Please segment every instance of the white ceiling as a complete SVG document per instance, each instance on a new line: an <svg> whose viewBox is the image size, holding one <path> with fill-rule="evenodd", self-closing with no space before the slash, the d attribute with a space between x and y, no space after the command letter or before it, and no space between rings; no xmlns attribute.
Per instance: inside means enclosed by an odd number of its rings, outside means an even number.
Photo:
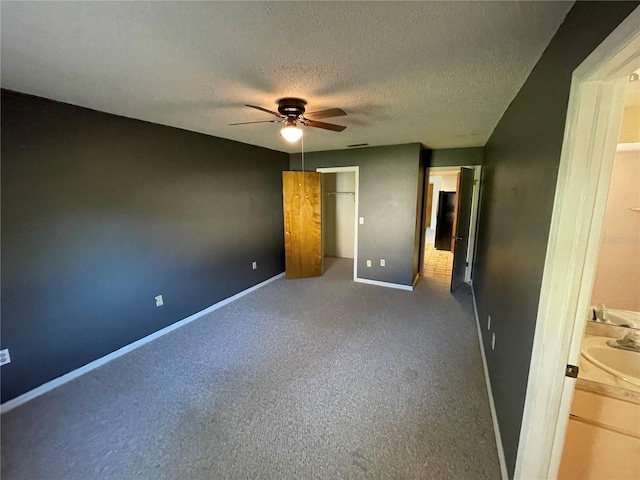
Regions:
<svg viewBox="0 0 640 480"><path fill-rule="evenodd" d="M420 142L431 148L483 146L568 12L573 2L112 2L1 2L1 81L2 87L129 117L169 125L283 151L299 151L300 146L287 144L278 135L279 124L231 126L227 123L271 119L268 114L242 106L248 103L276 109L275 100L285 96L298 96L308 100L308 111L340 106L349 116L327 120L348 126L342 134L305 127L305 151L340 149L357 142L378 145Z"/></svg>

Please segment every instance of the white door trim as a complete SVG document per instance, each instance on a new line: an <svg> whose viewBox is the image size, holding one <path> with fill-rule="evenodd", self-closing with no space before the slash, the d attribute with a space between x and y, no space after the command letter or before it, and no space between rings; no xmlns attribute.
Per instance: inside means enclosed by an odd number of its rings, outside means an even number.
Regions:
<svg viewBox="0 0 640 480"><path fill-rule="evenodd" d="M472 284L472 277L473 265L475 258L475 251L477 231L477 226L479 206L480 196L480 184L481 180L482 166L467 166L466 168L470 168L474 170L474 184L473 188L471 213L467 259L467 265L465 273L465 282Z"/></svg>
<svg viewBox="0 0 640 480"><path fill-rule="evenodd" d="M355 205L354 238L354 256L353 277L354 281L357 281L358 252L358 229L359 207L359 166L349 166L345 167L330 167L316 168L316 172L323 173L336 173L353 172L355 175Z"/></svg>
<svg viewBox="0 0 640 480"><path fill-rule="evenodd" d="M628 75L640 66L640 6L574 71L568 109L539 305L514 479L556 479L563 447L575 380L564 376L566 363L577 361L586 320L586 314L595 272L597 249L621 120Z"/></svg>

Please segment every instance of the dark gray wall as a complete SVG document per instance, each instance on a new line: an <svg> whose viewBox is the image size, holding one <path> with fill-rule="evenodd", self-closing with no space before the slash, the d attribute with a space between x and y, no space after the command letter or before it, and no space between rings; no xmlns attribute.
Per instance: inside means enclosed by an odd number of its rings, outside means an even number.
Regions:
<svg viewBox="0 0 640 480"><path fill-rule="evenodd" d="M284 270L281 171L288 169L288 154L117 116L2 90L2 180L1 207L2 221L2 348L10 348L12 362L1 369L3 402L184 318ZM162 294L166 305L156 309L154 296ZM259 268L253 272L250 262L257 261Z"/></svg>
<svg viewBox="0 0 640 480"><path fill-rule="evenodd" d="M365 224L359 225L358 236L358 276L362 278L406 285L411 285L413 281L414 259L416 233L417 203L416 199L419 192L420 143L402 145L305 153L305 170L312 171L321 167L359 166L359 211L357 215L365 218ZM290 163L292 170L301 170L300 154L292 154ZM381 268L379 261L383 257L386 261L386 266ZM366 268L366 259L372 259L372 267Z"/></svg>
<svg viewBox="0 0 640 480"><path fill-rule="evenodd" d="M482 165L483 161L484 147L470 147L468 148L455 148L447 149L431 150L428 159L427 167L461 166L473 166Z"/></svg>
<svg viewBox="0 0 640 480"><path fill-rule="evenodd" d="M636 6L638 2L577 2L568 15L527 80L497 126L485 148L484 156L478 240L474 274L474 286L493 393L509 472L513 474L515 464L542 277L566 117L572 72ZM496 335L496 350L490 350L491 334L486 328L487 314L492 316L491 328Z"/></svg>

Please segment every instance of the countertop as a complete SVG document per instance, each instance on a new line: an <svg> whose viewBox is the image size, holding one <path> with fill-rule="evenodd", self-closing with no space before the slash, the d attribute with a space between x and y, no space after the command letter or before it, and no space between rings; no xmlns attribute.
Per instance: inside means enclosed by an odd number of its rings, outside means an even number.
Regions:
<svg viewBox="0 0 640 480"><path fill-rule="evenodd" d="M640 387L637 386L618 378L596 366L580 355L578 364L579 368L579 372L576 384L576 388L627 401L640 405ZM584 339L596 336L608 336L615 337L612 335L592 335L588 333L584 335Z"/></svg>

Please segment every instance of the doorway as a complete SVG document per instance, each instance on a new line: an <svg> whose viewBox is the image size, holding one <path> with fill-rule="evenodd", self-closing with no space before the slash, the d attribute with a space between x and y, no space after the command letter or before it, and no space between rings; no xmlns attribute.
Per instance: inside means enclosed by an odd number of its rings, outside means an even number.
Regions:
<svg viewBox="0 0 640 480"><path fill-rule="evenodd" d="M351 167L339 167L317 168L316 171L322 173L322 197L323 201L322 216L322 256L327 259L326 264L330 266L332 259L339 258L353 259L353 279L357 279L357 247L358 231L357 224L359 177L359 167L353 166Z"/></svg>
<svg viewBox="0 0 640 480"><path fill-rule="evenodd" d="M422 276L444 282L450 282L453 265L453 253L451 243L457 191L457 180L460 169L441 170L431 169L428 173L428 183L427 198L425 202L427 226L425 233L425 245L423 255L423 263Z"/></svg>
<svg viewBox="0 0 640 480"><path fill-rule="evenodd" d="M452 277L455 271L460 278L458 283L471 283L479 196L480 166L457 166L453 167L432 167L426 172L424 208L424 244L421 276L440 283L450 283L453 290ZM460 216L456 210L459 200L463 201L463 211ZM458 244L459 232L464 232L464 242ZM465 194L460 196L461 184ZM460 176L464 173L464 179Z"/></svg>
<svg viewBox="0 0 640 480"><path fill-rule="evenodd" d="M634 338L640 338L640 240L638 236L640 232L640 108L640 69L630 78L622 123L609 186L597 255L597 265L589 303L587 324L583 334L575 388L558 476L559 480L578 478L586 480L604 478L640 478L640 363L640 354L622 349L635 344Z"/></svg>

